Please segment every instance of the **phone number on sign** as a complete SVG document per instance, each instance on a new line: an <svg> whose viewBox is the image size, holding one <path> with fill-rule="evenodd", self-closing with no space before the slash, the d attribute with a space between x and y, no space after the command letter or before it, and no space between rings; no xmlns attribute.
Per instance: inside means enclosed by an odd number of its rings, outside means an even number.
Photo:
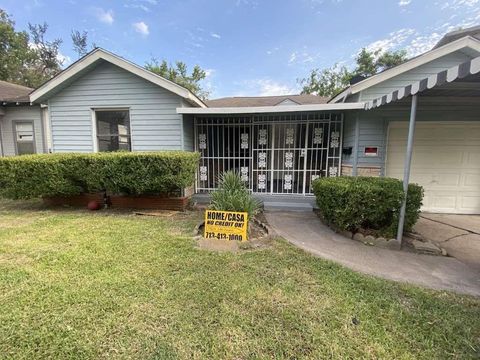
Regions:
<svg viewBox="0 0 480 360"><path fill-rule="evenodd" d="M221 240L234 240L241 241L243 240L243 236L242 235L232 234L219 233L211 232L206 232L205 237L208 238L215 238Z"/></svg>

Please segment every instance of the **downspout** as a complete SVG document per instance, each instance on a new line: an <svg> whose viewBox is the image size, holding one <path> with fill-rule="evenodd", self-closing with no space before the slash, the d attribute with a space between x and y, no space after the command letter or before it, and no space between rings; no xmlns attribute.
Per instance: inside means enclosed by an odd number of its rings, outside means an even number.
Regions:
<svg viewBox="0 0 480 360"><path fill-rule="evenodd" d="M412 97L410 117L408 134L407 147L404 167L403 186L404 197L400 211L399 218L397 233L397 239L401 244L402 242L405 219L407 197L409 181L414 138L415 126L417 107L417 95L413 95Z"/></svg>

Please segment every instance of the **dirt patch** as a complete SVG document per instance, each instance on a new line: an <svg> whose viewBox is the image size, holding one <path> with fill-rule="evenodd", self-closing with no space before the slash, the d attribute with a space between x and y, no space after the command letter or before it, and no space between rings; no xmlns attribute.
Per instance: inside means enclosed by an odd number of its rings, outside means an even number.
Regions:
<svg viewBox="0 0 480 360"><path fill-rule="evenodd" d="M17 217L7 216L3 216L0 220L0 229L7 229L21 227L25 227L30 225L39 220L44 220L40 217L28 217L24 216L20 217L16 216Z"/></svg>
<svg viewBox="0 0 480 360"><path fill-rule="evenodd" d="M202 237L197 240L197 244L199 248L203 249L216 251L223 252L237 252L240 248L240 242L236 241L222 240L214 239L207 239Z"/></svg>
<svg viewBox="0 0 480 360"><path fill-rule="evenodd" d="M33 259L23 254L0 254L0 265L15 265L13 266L24 265L33 262Z"/></svg>

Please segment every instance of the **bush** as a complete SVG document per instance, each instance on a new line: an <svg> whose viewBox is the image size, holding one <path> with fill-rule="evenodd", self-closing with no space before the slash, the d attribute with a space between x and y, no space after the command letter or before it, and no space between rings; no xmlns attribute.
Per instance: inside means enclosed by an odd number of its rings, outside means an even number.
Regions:
<svg viewBox="0 0 480 360"><path fill-rule="evenodd" d="M335 178L321 178L314 181L313 188L321 214L327 222L342 230L346 230L354 232L360 229L372 230L378 235L389 237L394 237L397 230L399 213L404 196L402 181L391 178L359 177L337 177ZM410 231L418 219L423 197L423 188L416 184L409 184L405 222L405 230Z"/></svg>
<svg viewBox="0 0 480 360"><path fill-rule="evenodd" d="M0 158L0 196L15 199L25 199L39 197L77 195L83 193L106 191L112 194L138 195L145 194L170 194L193 184L195 171L199 160L199 155L195 153L170 151L146 153L129 153L125 152L111 153L81 154L42 154Z"/></svg>
<svg viewBox="0 0 480 360"><path fill-rule="evenodd" d="M210 207L214 210L224 211L247 212L250 219L260 211L261 207L261 203L256 199L252 195L245 186L239 174L233 171L227 171L220 175L218 190L211 194L212 198L211 205Z"/></svg>

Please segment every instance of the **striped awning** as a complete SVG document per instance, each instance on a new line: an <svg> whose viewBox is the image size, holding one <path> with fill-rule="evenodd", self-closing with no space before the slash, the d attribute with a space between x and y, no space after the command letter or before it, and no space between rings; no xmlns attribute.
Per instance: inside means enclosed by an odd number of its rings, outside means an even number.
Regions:
<svg viewBox="0 0 480 360"><path fill-rule="evenodd" d="M478 57L458 65L430 76L419 81L417 81L397 90L365 103L365 109L369 110L401 99L441 85L455 81L480 72L480 57Z"/></svg>

